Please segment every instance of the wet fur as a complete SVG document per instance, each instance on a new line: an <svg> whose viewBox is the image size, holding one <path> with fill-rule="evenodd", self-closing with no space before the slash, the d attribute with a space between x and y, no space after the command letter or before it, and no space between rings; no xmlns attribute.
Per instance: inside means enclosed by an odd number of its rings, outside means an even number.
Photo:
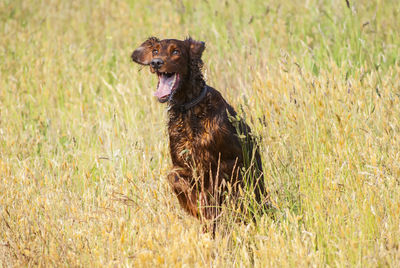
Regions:
<svg viewBox="0 0 400 268"><path fill-rule="evenodd" d="M201 56L205 48L204 43L193 40L189 38L183 41L173 39L161 40L150 38L131 54L134 62L147 65L151 59L150 50L155 47L160 48L160 56L165 62L164 71L174 70L182 74L180 85L169 102L168 113L168 126L170 153L173 166L168 176L168 180L182 208L195 217L202 219L216 219L220 213L220 209L229 194L230 199L239 199L239 187L246 188L246 184L252 184L251 189L258 204L262 205L265 201L267 196L263 180L261 158L254 138L251 134L249 126L241 119L237 117L233 108L229 105L218 91L210 87L204 99L195 106L187 110L182 109L182 105L198 97L206 84L201 71L203 64ZM180 58L173 61L168 53L171 44L175 46L181 51ZM253 175L248 177L253 181L245 181L241 170L243 166L250 169ZM243 148L247 148L252 162L246 164ZM242 133L244 138L240 140L238 132ZM178 60L181 66L176 67Z"/></svg>

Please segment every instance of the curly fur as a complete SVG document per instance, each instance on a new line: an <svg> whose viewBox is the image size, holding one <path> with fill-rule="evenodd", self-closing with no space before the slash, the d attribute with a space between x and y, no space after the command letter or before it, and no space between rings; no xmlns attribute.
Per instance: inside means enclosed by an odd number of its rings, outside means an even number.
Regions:
<svg viewBox="0 0 400 268"><path fill-rule="evenodd" d="M203 63L201 57L205 47L204 43L188 38L183 41L172 39L161 40L154 46L161 51L158 56L164 63L160 70L164 72L178 72L181 78L180 83L168 105L168 126L170 153L173 167L168 175L168 180L182 208L192 215L201 219L214 220L218 217L222 206L228 196L232 199L240 199L239 189L250 189L257 203L261 206L267 201L267 192L264 185L261 160L258 148L249 126L240 118L218 91L211 87L207 86L208 90L206 96L195 106L187 110L182 110L182 105L198 97L206 85L202 72ZM143 59L148 60L148 54L147 41L132 54L134 62ZM175 57L170 53L171 47L178 48L181 52L179 57ZM249 176L242 173L243 168L247 169Z"/></svg>

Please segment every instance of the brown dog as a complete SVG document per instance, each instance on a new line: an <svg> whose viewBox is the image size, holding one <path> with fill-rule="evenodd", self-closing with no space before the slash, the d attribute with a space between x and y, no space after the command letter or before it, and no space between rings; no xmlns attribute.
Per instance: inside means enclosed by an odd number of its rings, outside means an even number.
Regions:
<svg viewBox="0 0 400 268"><path fill-rule="evenodd" d="M237 116L235 111L224 99L219 92L205 83L201 71L203 64L201 57L206 44L189 38L183 41L172 39L160 40L152 36L135 50L131 56L133 61L142 65L150 65L150 71L158 76L157 90L154 94L161 103L168 102L168 109L169 119L168 126L170 151L173 167L168 176L169 182L178 199L181 206L190 214L201 219L215 219L219 214L221 206L227 199L239 200L244 198L255 201L251 203L259 208L263 206L267 198L262 172L262 166L260 156L249 126Z"/></svg>

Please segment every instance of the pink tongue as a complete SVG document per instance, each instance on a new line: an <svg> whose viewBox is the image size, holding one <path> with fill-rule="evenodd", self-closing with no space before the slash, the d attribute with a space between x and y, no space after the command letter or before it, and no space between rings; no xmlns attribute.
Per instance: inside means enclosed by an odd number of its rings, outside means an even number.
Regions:
<svg viewBox="0 0 400 268"><path fill-rule="evenodd" d="M157 91L153 95L160 99L165 97L171 94L172 88L173 88L175 75L172 75L172 76L168 78L164 75L160 75L159 78L159 83L157 89Z"/></svg>

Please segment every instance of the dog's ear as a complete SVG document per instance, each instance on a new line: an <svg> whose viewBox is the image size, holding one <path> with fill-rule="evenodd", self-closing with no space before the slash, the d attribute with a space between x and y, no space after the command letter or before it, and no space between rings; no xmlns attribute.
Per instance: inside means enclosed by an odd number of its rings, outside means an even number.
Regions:
<svg viewBox="0 0 400 268"><path fill-rule="evenodd" d="M137 63L144 65L149 65L152 58L152 53L155 43L159 42L159 39L155 37L150 37L135 50L133 52L131 56L132 60Z"/></svg>
<svg viewBox="0 0 400 268"><path fill-rule="evenodd" d="M185 40L189 48L191 58L196 58L200 59L204 50L205 50L205 42L201 41L198 41L194 40L190 37Z"/></svg>

